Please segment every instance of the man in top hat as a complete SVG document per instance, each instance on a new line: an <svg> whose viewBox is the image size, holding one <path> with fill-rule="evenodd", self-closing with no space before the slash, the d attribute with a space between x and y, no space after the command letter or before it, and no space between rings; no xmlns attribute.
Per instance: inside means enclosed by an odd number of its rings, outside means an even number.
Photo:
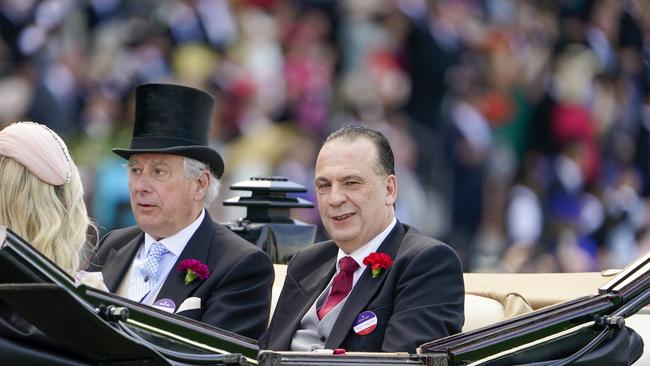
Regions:
<svg viewBox="0 0 650 366"><path fill-rule="evenodd" d="M131 206L138 225L109 232L100 242L96 260L90 270L101 270L108 290L124 297L231 331L255 339L263 333L268 323L272 284L274 277L273 266L267 254L210 218L206 208L216 197L220 178L225 167L219 153L206 144L214 100L210 95L197 89L178 85L160 84L147 84L136 87L136 108L132 142L130 149L116 148L112 151L128 160L128 177Z"/></svg>

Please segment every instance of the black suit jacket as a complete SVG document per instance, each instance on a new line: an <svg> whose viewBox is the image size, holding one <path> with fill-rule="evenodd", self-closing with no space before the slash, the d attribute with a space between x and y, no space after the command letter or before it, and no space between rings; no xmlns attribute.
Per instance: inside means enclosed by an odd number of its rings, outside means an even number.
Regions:
<svg viewBox="0 0 650 366"><path fill-rule="evenodd" d="M429 341L459 332L464 321L464 289L462 269L459 258L453 250L445 244L425 236L415 229L399 222L380 246L377 252L385 252L393 258L394 264L373 280L369 265L356 284L345 303L325 344L326 349L343 348L349 351L393 352L400 351L414 352L419 345ZM284 284L269 328L260 341L260 349L289 350L292 339L304 315L329 282L335 271L335 264L338 248L333 241L326 241L301 250L290 262ZM369 335L357 335L352 328L356 316L367 309L377 314L377 327Z"/></svg>
<svg viewBox="0 0 650 366"><path fill-rule="evenodd" d="M233 332L255 339L259 338L265 330L268 323L271 297L271 288L274 278L273 266L268 255L224 226L214 223L206 212L204 220L188 242L168 276L156 299L168 298L174 301L177 307L188 297L201 297L201 308L180 312L179 314ZM88 271L102 271L105 283L110 292L114 292L119 286L144 239L144 234L138 226L111 231L101 240L96 261ZM184 274L176 270L181 261L188 258L197 259L208 265L210 276L205 280L197 279L189 284L184 284Z"/></svg>

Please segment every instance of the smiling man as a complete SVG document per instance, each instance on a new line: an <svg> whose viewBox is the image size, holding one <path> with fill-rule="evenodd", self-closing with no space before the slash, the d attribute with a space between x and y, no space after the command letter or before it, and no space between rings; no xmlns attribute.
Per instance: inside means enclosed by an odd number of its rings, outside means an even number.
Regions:
<svg viewBox="0 0 650 366"><path fill-rule="evenodd" d="M212 112L213 98L203 91L179 85L159 84L145 84L136 88L136 111L132 141L129 149L115 148L113 152L128 160L128 180L132 210L138 225L110 232L102 239L92 270L102 271L107 289L124 297L256 339L263 333L268 322L272 284L274 276L272 263L266 254L225 227L215 223L205 210L216 197L224 165L220 154L206 144Z"/></svg>
<svg viewBox="0 0 650 366"><path fill-rule="evenodd" d="M315 186L321 219L332 240L316 244L297 253L290 262L277 306L268 330L260 341L260 349L306 351L341 348L351 351L414 352L419 345L460 331L464 320L464 290L462 270L459 258L449 246L424 235L414 228L399 222L395 217L394 204L397 198L397 181L392 150L385 136L377 131L358 126L349 126L332 133L325 142L318 155L315 172Z"/></svg>

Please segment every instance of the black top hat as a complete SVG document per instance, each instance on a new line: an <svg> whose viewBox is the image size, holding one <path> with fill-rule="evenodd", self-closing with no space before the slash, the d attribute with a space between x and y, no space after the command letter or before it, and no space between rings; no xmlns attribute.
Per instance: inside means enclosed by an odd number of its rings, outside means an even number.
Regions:
<svg viewBox="0 0 650 366"><path fill-rule="evenodd" d="M132 141L129 149L115 148L111 151L128 160L132 154L149 153L158 153L179 155L191 158L208 164L214 174L218 179L223 174L224 166L223 159L216 150L207 146L208 134L214 100L212 96L200 90L184 86L168 84L146 84L136 87L136 107Z"/></svg>

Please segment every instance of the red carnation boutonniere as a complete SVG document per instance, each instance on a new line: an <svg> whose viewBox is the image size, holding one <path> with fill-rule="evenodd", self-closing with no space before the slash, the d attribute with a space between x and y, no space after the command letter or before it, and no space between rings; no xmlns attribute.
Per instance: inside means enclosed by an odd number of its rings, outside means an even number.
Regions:
<svg viewBox="0 0 650 366"><path fill-rule="evenodd" d="M203 280L207 279L209 275L209 271L207 265L198 260L194 259L186 259L181 261L178 268L178 272L185 272L184 282L186 285L191 283L197 278Z"/></svg>
<svg viewBox="0 0 650 366"><path fill-rule="evenodd" d="M391 256L385 253L379 252L373 252L363 259L363 265L370 266L372 274L372 278L378 277L381 273L383 269L388 269L393 263Z"/></svg>

